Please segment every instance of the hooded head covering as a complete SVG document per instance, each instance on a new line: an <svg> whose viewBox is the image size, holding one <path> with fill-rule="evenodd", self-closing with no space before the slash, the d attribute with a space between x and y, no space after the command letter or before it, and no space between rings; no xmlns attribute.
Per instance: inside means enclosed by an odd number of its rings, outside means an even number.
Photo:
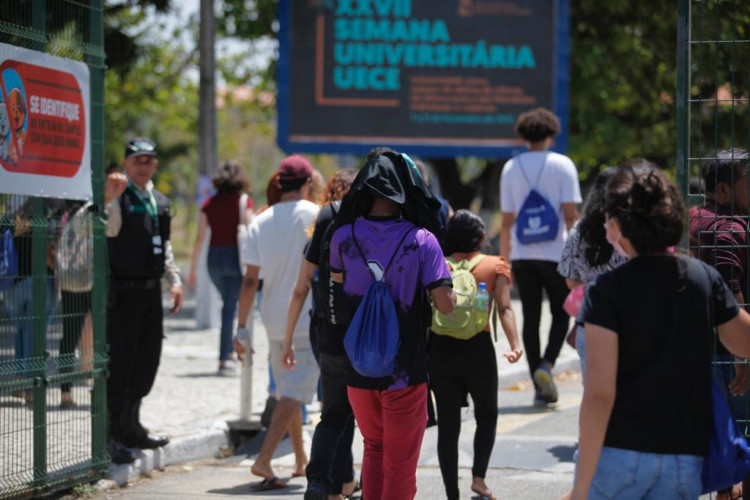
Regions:
<svg viewBox="0 0 750 500"><path fill-rule="evenodd" d="M336 227L351 223L359 216L365 215L369 212L374 198L379 197L387 198L400 205L401 215L405 219L436 234L440 233L442 229L438 217L441 204L424 183L418 169L407 155L388 151L369 158L355 179L349 191L342 201L339 214L336 218Z"/></svg>

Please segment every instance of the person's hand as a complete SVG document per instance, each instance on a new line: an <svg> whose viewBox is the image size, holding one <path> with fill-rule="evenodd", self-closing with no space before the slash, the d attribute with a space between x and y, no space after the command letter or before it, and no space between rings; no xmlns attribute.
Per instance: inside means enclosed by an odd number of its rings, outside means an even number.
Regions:
<svg viewBox="0 0 750 500"><path fill-rule="evenodd" d="M281 356L282 365L289 371L293 371L296 363L295 356L295 351L294 346L285 342L284 345Z"/></svg>
<svg viewBox="0 0 750 500"><path fill-rule="evenodd" d="M247 329L243 327L238 327L238 333L234 336L232 341L234 350L237 354L239 360L244 362L244 357L247 352L246 346L241 339L242 336L247 342L249 339L249 337ZM250 355L254 354L255 352L253 348L250 348Z"/></svg>
<svg viewBox="0 0 750 500"><path fill-rule="evenodd" d="M117 172L113 172L107 176L105 184L105 203L109 202L113 199L120 196L124 192L127 187L128 180L124 174Z"/></svg>
<svg viewBox="0 0 750 500"><path fill-rule="evenodd" d="M183 292L181 286L177 285L172 287L170 291L172 298L173 302L173 306L168 313L171 315L177 314L181 310L183 301Z"/></svg>
<svg viewBox="0 0 750 500"><path fill-rule="evenodd" d="M514 349L510 352L504 353L503 356L511 363L515 363L521 358L523 353L522 349L518 348L517 348L515 349Z"/></svg>
<svg viewBox="0 0 750 500"><path fill-rule="evenodd" d="M192 269L191 269L188 275L187 279L187 283L190 288L195 288L196 280L196 271Z"/></svg>
<svg viewBox="0 0 750 500"><path fill-rule="evenodd" d="M31 231L32 227L32 223L30 219L26 218L19 214L16 214L14 224L14 236L19 236L27 233Z"/></svg>
<svg viewBox="0 0 750 500"><path fill-rule="evenodd" d="M750 365L743 362L734 365L736 374L734 378L729 385L729 391L734 396L741 396L747 393L750 388Z"/></svg>
<svg viewBox="0 0 750 500"><path fill-rule="evenodd" d="M232 340L234 350L237 354L238 360L243 361L244 359L244 355L246 352L245 346L240 342L239 338L236 334Z"/></svg>

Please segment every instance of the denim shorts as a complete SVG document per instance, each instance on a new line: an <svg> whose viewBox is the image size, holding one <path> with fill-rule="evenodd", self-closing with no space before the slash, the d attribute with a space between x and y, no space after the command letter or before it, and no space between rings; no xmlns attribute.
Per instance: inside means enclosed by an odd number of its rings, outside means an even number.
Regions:
<svg viewBox="0 0 750 500"><path fill-rule="evenodd" d="M692 455L676 455L648 453L608 447L603 447L596 471L589 492L589 500L617 499L621 500L654 499L695 500L699 498L701 490L701 476L703 457Z"/></svg>

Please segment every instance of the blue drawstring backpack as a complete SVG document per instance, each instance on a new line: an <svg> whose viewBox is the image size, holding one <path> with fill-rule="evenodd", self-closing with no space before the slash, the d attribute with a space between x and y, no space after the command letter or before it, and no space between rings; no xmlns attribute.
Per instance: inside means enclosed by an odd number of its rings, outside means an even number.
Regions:
<svg viewBox="0 0 750 500"><path fill-rule="evenodd" d="M520 244L531 244L554 240L558 235L559 221L557 212L551 204L536 188L546 165L546 157L540 169L535 184L531 184L525 172L519 156L514 159L519 163L520 170L531 190L519 209L516 219L516 235Z"/></svg>
<svg viewBox="0 0 750 500"><path fill-rule="evenodd" d="M396 308L389 290L383 280L400 247L411 231L406 232L396 247L380 279L375 275L354 234L354 223L352 223L352 238L365 265L373 277L357 309L344 337L344 347L353 368L361 375L373 378L391 376L395 370L395 361L400 345L400 332Z"/></svg>
<svg viewBox="0 0 750 500"><path fill-rule="evenodd" d="M750 450L743 434L738 427L727 402L721 390L712 377L712 409L713 419L708 453L704 459L701 477L702 483L702 495L729 487L742 481L750 471Z"/></svg>
<svg viewBox="0 0 750 500"><path fill-rule="evenodd" d="M18 257L14 242L13 231L10 229L5 229L0 236L0 290L6 290L13 286L15 279L18 275Z"/></svg>

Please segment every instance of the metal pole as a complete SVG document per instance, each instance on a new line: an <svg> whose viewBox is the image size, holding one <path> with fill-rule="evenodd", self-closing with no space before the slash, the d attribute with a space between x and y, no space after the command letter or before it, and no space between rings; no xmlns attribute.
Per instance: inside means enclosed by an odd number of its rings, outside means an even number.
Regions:
<svg viewBox="0 0 750 500"><path fill-rule="evenodd" d="M690 91L690 66L691 52L690 39L691 13L690 0L677 0L677 11L678 15L677 28L677 86L676 91L677 121L676 167L678 188L684 195L687 203L701 203L704 198L700 195L690 195L689 190L690 167L689 163L690 151L689 129L690 111L689 107Z"/></svg>
<svg viewBox="0 0 750 500"><path fill-rule="evenodd" d="M199 112L199 175L206 176L215 171L217 164L217 125L215 101L215 35L216 31L213 0L200 0L200 38L199 43L200 63ZM204 243L199 260L196 279L196 300L195 319L199 328L215 328L219 323L218 305L219 297L208 276L206 264L207 245Z"/></svg>
<svg viewBox="0 0 750 500"><path fill-rule="evenodd" d="M32 262L31 271L32 291L32 355L30 373L34 378L33 398L33 483L36 490L41 491L47 483L46 389L46 327L47 323L46 312L47 268L46 264L47 248L47 227L45 222L44 199L34 196L32 203ZM32 27L37 33L46 35L46 0L34 0L32 4ZM41 42L32 48L43 52L45 48Z"/></svg>
<svg viewBox="0 0 750 500"><path fill-rule="evenodd" d="M104 212L104 130L105 126L104 113L104 91L105 59L103 29L103 0L94 0L91 4L89 15L89 45L95 48L95 53L88 56L91 102L89 134L91 146L91 165L94 206L98 208L98 213L93 214L94 285L91 294L91 314L94 342L94 383L91 395L91 413L92 427L91 448L93 468L101 474L107 473L109 458L106 447L107 425L106 385L108 361L105 329L106 325L106 314L108 263L104 220L101 216Z"/></svg>

